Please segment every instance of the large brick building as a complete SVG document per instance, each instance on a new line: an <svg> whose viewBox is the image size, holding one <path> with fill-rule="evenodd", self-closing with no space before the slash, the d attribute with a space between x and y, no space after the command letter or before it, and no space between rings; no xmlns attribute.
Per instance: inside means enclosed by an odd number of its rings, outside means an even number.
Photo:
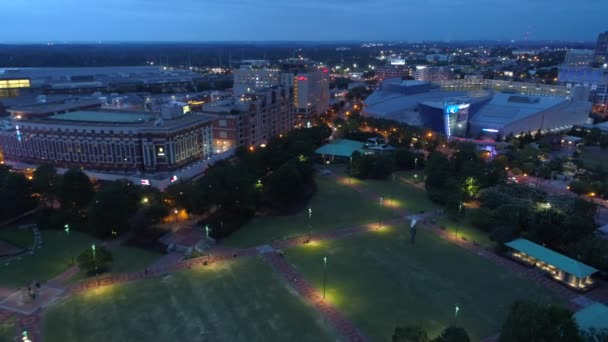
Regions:
<svg viewBox="0 0 608 342"><path fill-rule="evenodd" d="M107 172L132 172L153 173L177 170L211 156L212 132L212 118L202 114L189 113L184 106L169 106L160 112L92 110L88 111L78 111L26 119L13 117L4 121L0 135L0 148L6 161L34 165L49 163L62 168L76 167L88 170Z"/></svg>
<svg viewBox="0 0 608 342"><path fill-rule="evenodd" d="M288 89L282 86L273 86L238 96L203 105L203 113L215 116L213 127L213 153L220 153L238 146L254 147L266 144L271 137L285 133L293 128L295 117L293 113L292 98Z"/></svg>

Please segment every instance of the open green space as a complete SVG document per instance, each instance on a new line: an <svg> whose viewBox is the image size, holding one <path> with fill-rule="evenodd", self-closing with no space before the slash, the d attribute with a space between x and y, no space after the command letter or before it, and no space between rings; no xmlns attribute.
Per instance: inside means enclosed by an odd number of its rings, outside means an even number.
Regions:
<svg viewBox="0 0 608 342"><path fill-rule="evenodd" d="M248 247L271 242L271 241L291 237L307 235L309 231L316 232L321 232L377 222L380 217L388 219L398 215L388 208L381 208L379 202L375 203L362 196L346 184L341 184L336 178L329 176L318 176L316 179L318 190L307 206L295 215L276 217L266 217L256 218L248 224L232 234L222 242L227 245L238 247ZM312 218L308 218L308 207L312 208Z"/></svg>
<svg viewBox="0 0 608 342"><path fill-rule="evenodd" d="M41 233L43 243L41 249L36 249L31 256L29 253L23 254L20 260L12 260L8 266L1 265L0 280L0 285L15 286L23 286L34 280L42 282L49 280L66 270L74 261L76 257L93 243L99 243L99 241L85 234L73 231L68 234L62 231L52 231L42 230Z"/></svg>
<svg viewBox="0 0 608 342"><path fill-rule="evenodd" d="M557 298L543 288L528 280L523 279L507 270L450 242L442 239L428 230L419 229L415 245L410 243L408 226L402 224L345 239L315 242L285 250L286 257L321 292L323 287L323 257L327 256L327 299L335 305L374 341L389 341L395 326L402 324L420 324L426 328L431 336L437 336L442 328L452 324L461 325L469 332L472 341L478 341L498 332L512 302L519 299L532 299L543 302L558 302ZM457 318L454 311L457 305L460 309Z"/></svg>
<svg viewBox="0 0 608 342"><path fill-rule="evenodd" d="M0 323L0 341L13 341L15 334L16 330L15 321L14 317L7 320L7 321Z"/></svg>
<svg viewBox="0 0 608 342"><path fill-rule="evenodd" d="M44 282L53 278L69 268L75 261L78 255L93 244L98 244L102 242L90 236L73 230L68 234L62 231L41 230L42 242L42 248L35 250L33 254L25 253L18 259L12 258L8 265L0 264L0 286L12 286L16 287L23 286L34 280ZM159 254L132 247L119 246L112 249L114 261L111 272L124 272L141 270L161 255ZM3 231L10 241L12 236L20 236L24 231L13 229Z"/></svg>
<svg viewBox="0 0 608 342"><path fill-rule="evenodd" d="M10 228L6 228L4 229L0 229L0 240L5 241L13 245L25 248L31 248L32 244L34 240L34 234L31 228L24 229Z"/></svg>
<svg viewBox="0 0 608 342"><path fill-rule="evenodd" d="M393 176L389 176L388 180L358 180L357 182L365 187L369 190L383 197L385 205L413 213L417 213L437 208L437 206L430 201L422 184L420 188L404 182L400 180L396 174L393 182Z"/></svg>
<svg viewBox="0 0 608 342"><path fill-rule="evenodd" d="M496 243L490 239L489 234L475 227L470 222L468 216L458 221L452 220L446 217L442 217L436 221L438 225L444 227L446 231L465 240L473 242L485 248L491 249L495 247Z"/></svg>
<svg viewBox="0 0 608 342"><path fill-rule="evenodd" d="M121 246L117 246L110 249L113 259L112 263L109 267L109 272L99 275L98 278L99 279L118 273L141 271L152 264L153 262L162 257L162 254L155 252L133 247ZM80 271L75 275L69 279L68 283L72 283L87 278L86 272Z"/></svg>
<svg viewBox="0 0 608 342"><path fill-rule="evenodd" d="M88 291L61 301L48 308L43 319L43 334L46 341L290 341L336 341L336 337L317 312L300 298L288 290L285 284L271 268L259 260L248 258L213 265L178 273L162 278L144 280L133 283L105 287Z"/></svg>

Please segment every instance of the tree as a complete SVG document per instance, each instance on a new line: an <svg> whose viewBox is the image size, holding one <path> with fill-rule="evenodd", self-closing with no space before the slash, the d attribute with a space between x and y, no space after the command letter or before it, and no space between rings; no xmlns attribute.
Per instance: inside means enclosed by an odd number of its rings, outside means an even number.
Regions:
<svg viewBox="0 0 608 342"><path fill-rule="evenodd" d="M510 310L506 319L503 324L499 340L501 342L540 341L563 342L578 342L582 341L577 324L574 320L570 311L566 309L552 305L543 305L530 301L517 301L511 305Z"/></svg>
<svg viewBox="0 0 608 342"><path fill-rule="evenodd" d="M134 188L134 186L122 181L116 181L104 185L94 196L88 208L88 227L91 234L102 237L107 236L113 233L121 233L129 230L129 218L134 215L137 208L137 197L134 197L129 187Z"/></svg>
<svg viewBox="0 0 608 342"><path fill-rule="evenodd" d="M301 196L304 192L304 180L296 165L292 162L283 165L269 176L266 183L268 192L273 201L280 203L293 203L301 198Z"/></svg>
<svg viewBox="0 0 608 342"><path fill-rule="evenodd" d="M470 340L468 334L464 328L452 326L449 326L443 330L439 336L432 341L435 342L469 342Z"/></svg>
<svg viewBox="0 0 608 342"><path fill-rule="evenodd" d="M107 271L109 265L113 260L112 254L103 246L92 245L92 246L81 253L77 258L77 262L80 269L83 270L89 274L96 274L101 273Z"/></svg>
<svg viewBox="0 0 608 342"><path fill-rule="evenodd" d="M416 325L408 325L404 326L400 326L396 327L394 332L392 336L392 342L428 342L429 340L427 332L420 326Z"/></svg>
<svg viewBox="0 0 608 342"><path fill-rule="evenodd" d="M585 342L603 342L608 341L608 329L591 329L589 330L583 331L581 334Z"/></svg>
<svg viewBox="0 0 608 342"><path fill-rule="evenodd" d="M33 182L32 186L34 191L39 193L44 200L44 203L48 204L51 208L54 206L54 201L57 193L58 177L56 169L52 165L48 164L44 164L35 169L33 176Z"/></svg>
<svg viewBox="0 0 608 342"><path fill-rule="evenodd" d="M0 207L0 218L4 219L13 217L34 208L36 204L36 199L32 196L31 183L22 174L10 172L10 168L2 165L0 168L0 203L3 203Z"/></svg>
<svg viewBox="0 0 608 342"><path fill-rule="evenodd" d="M59 200L61 204L61 208L66 211L77 212L84 210L92 199L94 192L93 186L88 176L78 169L69 169L63 176L60 182L58 193Z"/></svg>

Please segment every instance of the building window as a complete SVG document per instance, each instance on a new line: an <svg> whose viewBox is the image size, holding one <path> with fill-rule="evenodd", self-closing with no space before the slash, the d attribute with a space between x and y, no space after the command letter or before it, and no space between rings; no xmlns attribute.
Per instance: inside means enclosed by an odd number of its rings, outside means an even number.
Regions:
<svg viewBox="0 0 608 342"><path fill-rule="evenodd" d="M227 132L223 131L222 131L220 132L219 133L219 137L224 139L227 138Z"/></svg>
<svg viewBox="0 0 608 342"><path fill-rule="evenodd" d="M227 125L227 121L223 119L219 120L219 126L222 127L226 127Z"/></svg>

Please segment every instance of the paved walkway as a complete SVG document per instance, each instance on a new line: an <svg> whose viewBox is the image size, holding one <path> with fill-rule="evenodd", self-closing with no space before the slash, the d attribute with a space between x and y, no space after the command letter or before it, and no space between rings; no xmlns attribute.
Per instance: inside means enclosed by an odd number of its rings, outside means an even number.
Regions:
<svg viewBox="0 0 608 342"><path fill-rule="evenodd" d="M59 275L52 279L47 282L49 286L63 286L65 282L71 278L79 272L79 268L76 266L72 266Z"/></svg>
<svg viewBox="0 0 608 342"><path fill-rule="evenodd" d="M311 284L306 281L302 275L290 264L282 257L274 251L262 254L264 260L268 262L275 270L281 274L292 288L302 297L311 303L325 318L340 335L348 341L367 341L367 338L348 320L332 305L327 301L323 299L321 295L317 292Z"/></svg>

